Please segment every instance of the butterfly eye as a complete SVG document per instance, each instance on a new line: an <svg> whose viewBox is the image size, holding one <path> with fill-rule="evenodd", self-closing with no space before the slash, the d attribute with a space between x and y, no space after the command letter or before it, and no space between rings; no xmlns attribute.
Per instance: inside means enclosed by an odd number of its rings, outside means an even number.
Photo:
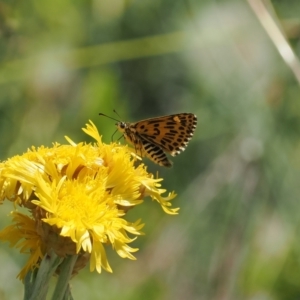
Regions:
<svg viewBox="0 0 300 300"><path fill-rule="evenodd" d="M125 122L119 122L117 124L116 122L116 126L120 129L118 130L121 130L122 132L125 131L126 127L127 127Z"/></svg>

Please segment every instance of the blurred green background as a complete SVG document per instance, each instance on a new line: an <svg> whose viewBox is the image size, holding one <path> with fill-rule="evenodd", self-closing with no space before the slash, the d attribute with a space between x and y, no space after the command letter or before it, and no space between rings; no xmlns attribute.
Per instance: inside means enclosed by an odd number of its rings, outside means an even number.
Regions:
<svg viewBox="0 0 300 300"><path fill-rule="evenodd" d="M300 101L299 84L290 69L284 62L247 2L239 1L158 0L145 1L115 0L69 1L9 0L0 2L0 159L4 160L13 155L21 154L31 146L50 145L55 141L65 143L65 134L76 142L92 140L81 131L90 118L96 124L105 142L109 142L115 129L114 121L98 116L99 112L114 116L112 110L116 109L124 121L137 121L145 118L182 112L194 112L198 117L198 125L193 139L184 153L173 159L173 169L164 169L145 159L150 171L164 178L163 186L178 193L173 205L181 208L179 216L167 216L156 203L148 201L128 213L128 219L135 220L141 216L145 224L144 235L131 245L140 248L136 261L122 259L113 251L107 250L114 273L90 273L87 267L72 282L74 299L146 300L191 299L241 299L262 300L279 299L292 300L300 299L300 198ZM0 245L0 299L22 299L23 284L15 278L27 258L5 244ZM296 54L300 52L300 1L272 1L273 7ZM8 214L12 207L4 203L1 212L0 224L2 229L8 222Z"/></svg>

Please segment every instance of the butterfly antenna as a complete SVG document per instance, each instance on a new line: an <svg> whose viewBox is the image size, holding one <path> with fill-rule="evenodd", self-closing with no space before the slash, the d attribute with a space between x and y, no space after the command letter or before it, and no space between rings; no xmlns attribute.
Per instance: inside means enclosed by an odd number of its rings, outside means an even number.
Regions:
<svg viewBox="0 0 300 300"><path fill-rule="evenodd" d="M114 108L113 112L121 119L122 119L116 110Z"/></svg>
<svg viewBox="0 0 300 300"><path fill-rule="evenodd" d="M109 116L102 113L99 113L100 116L104 116L111 119L116 121L119 122L121 121L119 120Z"/></svg>

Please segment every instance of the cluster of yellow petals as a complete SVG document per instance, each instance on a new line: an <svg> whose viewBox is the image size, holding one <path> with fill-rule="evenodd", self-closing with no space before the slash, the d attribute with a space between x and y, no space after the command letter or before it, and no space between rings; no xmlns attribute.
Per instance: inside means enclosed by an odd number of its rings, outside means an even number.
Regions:
<svg viewBox="0 0 300 300"><path fill-rule="evenodd" d="M144 198L148 196L160 203L164 211L169 214L176 214L178 209L171 208L170 201L177 195L170 193L166 196L161 195L167 191L160 188L160 179L155 179L152 174L147 173L145 166L141 163L135 166L135 160L129 148L115 143L107 144L102 143L101 138L94 124L90 122L83 130L97 141L93 144L81 143L77 144L67 137L69 145L54 144L51 148L43 147L33 148L20 156L15 156L0 164L0 201L9 200L14 202L16 210L12 212L12 224L0 232L0 239L10 242L11 246L20 248L21 252L30 253L30 258L19 276L23 279L27 272L37 267L40 261L50 248L60 255L75 254L89 255L90 271L96 270L100 273L102 268L110 272L112 271L107 259L104 245L110 245L123 258L135 259L132 253L139 249L128 246L137 236L142 234L141 229L143 225L139 219L133 223L127 221L124 217L128 209L142 203ZM19 205L30 210L30 215L16 211ZM128 234L135 236L132 239Z"/></svg>

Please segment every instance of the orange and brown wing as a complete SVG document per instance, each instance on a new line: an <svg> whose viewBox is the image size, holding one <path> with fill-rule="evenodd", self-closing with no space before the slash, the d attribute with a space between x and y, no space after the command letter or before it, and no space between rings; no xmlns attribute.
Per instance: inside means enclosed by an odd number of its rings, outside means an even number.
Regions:
<svg viewBox="0 0 300 300"><path fill-rule="evenodd" d="M160 148L164 151L171 154L173 157L184 151L187 146L189 141L192 137L197 124L197 118L194 114L188 113L182 113L166 116L160 117L143 120L139 122L130 124L130 129L142 140L144 145L147 141L150 146L152 144Z"/></svg>
<svg viewBox="0 0 300 300"><path fill-rule="evenodd" d="M135 133L129 130L127 130L127 132L124 136L126 140L130 143L134 145L135 150L137 154L141 155L142 157L146 156L147 157L155 163L156 163L161 166L167 167L171 167L172 163L168 158L164 152L161 147L160 147L154 143L144 139L142 137Z"/></svg>
<svg viewBox="0 0 300 300"><path fill-rule="evenodd" d="M172 166L172 162L170 161L165 153L162 149L162 148L158 146L153 143L143 139L141 139L143 150L142 150L144 155L154 162L161 166L167 167L171 167Z"/></svg>

